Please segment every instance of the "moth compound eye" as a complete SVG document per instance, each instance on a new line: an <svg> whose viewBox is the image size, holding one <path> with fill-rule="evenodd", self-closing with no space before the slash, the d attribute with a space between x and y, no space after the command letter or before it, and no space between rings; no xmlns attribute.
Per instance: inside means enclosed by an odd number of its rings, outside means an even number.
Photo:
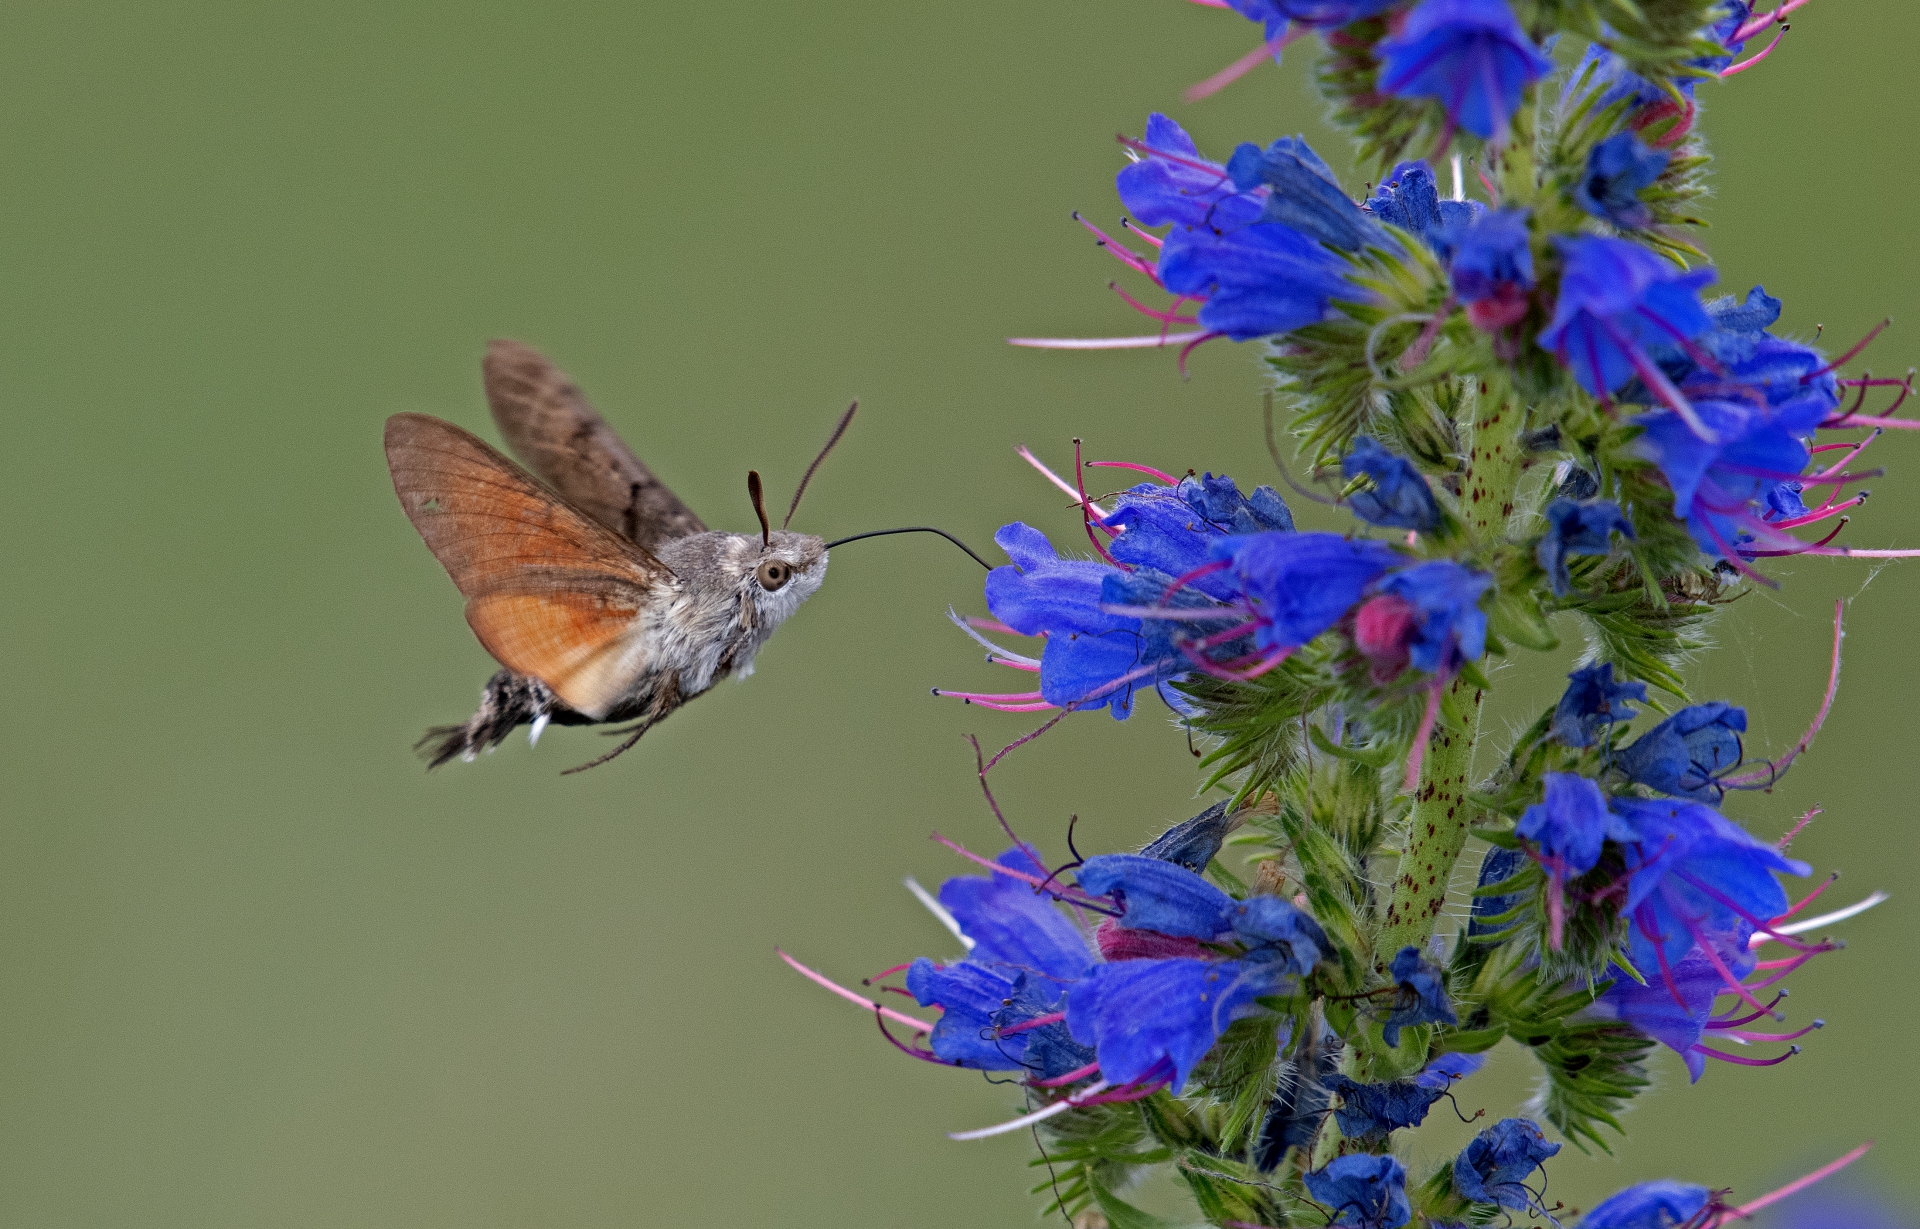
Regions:
<svg viewBox="0 0 1920 1229"><path fill-rule="evenodd" d="M785 585L791 577L792 573L790 566L780 560L768 560L760 565L757 570L757 579L764 589L770 591L777 590Z"/></svg>

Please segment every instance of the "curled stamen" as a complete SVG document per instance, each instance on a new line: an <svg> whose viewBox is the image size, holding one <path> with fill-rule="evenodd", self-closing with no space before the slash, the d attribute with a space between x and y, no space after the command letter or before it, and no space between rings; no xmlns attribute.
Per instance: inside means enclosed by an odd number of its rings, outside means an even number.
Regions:
<svg viewBox="0 0 1920 1229"><path fill-rule="evenodd" d="M1780 29L1766 47L1746 60L1723 69L1718 75L1721 79L1725 79L1754 67L1769 57L1789 30L1789 26L1783 24Z"/></svg>
<svg viewBox="0 0 1920 1229"><path fill-rule="evenodd" d="M1137 463L1109 461L1088 461L1083 464L1088 467L1105 467L1116 468L1143 473L1155 478L1170 487L1178 487L1179 480L1155 468Z"/></svg>
<svg viewBox="0 0 1920 1229"><path fill-rule="evenodd" d="M985 770L990 771L1008 754L1015 749L1035 739L1057 725L1071 709L1071 705L1061 709L1056 715L1036 729L1008 744L987 761Z"/></svg>
<svg viewBox="0 0 1920 1229"><path fill-rule="evenodd" d="M1788 997L1788 991L1780 990L1766 1011L1758 1011L1736 1019L1712 1019L1704 1026L1708 1029L1717 1030L1736 1028L1765 1017L1771 1017L1778 1004Z"/></svg>
<svg viewBox="0 0 1920 1229"><path fill-rule="evenodd" d="M1753 16L1736 30L1726 41L1728 45L1743 43L1766 28L1770 24L1783 23L1786 16L1806 4L1809 0L1788 0L1773 10ZM1197 3L1211 3L1213 0L1192 0Z"/></svg>
<svg viewBox="0 0 1920 1229"><path fill-rule="evenodd" d="M1209 331L1197 335L1183 347L1178 358L1177 365L1180 376L1186 377L1186 362L1191 353L1199 346L1206 342L1227 335L1222 332Z"/></svg>
<svg viewBox="0 0 1920 1229"><path fill-rule="evenodd" d="M934 831L930 838L963 857L994 872L1028 884L1036 888L1042 887L1045 881L1036 876L1000 865L992 860L968 850L956 842ZM1046 894L1073 905L1116 917L1120 915L1106 897L1093 897L1079 888L1056 885L1046 889Z"/></svg>
<svg viewBox="0 0 1920 1229"><path fill-rule="evenodd" d="M1791 1046L1787 1052L1770 1059L1755 1059L1726 1053L1703 1044L1696 1043L1689 1049L1720 1060L1739 1065L1754 1067L1766 1067L1776 1065L1800 1053L1800 1049L1797 1045Z"/></svg>
<svg viewBox="0 0 1920 1229"><path fill-rule="evenodd" d="M1086 491L1083 477L1084 467L1081 462L1082 440L1078 437L1073 437L1075 459L1077 500L1082 511L1084 527L1089 540L1103 561L1112 566L1130 571L1110 554L1095 533L1096 525L1110 537L1117 536L1118 531L1104 524L1106 513L1093 504Z"/></svg>
<svg viewBox="0 0 1920 1229"><path fill-rule="evenodd" d="M1015 450L1018 455L1038 471L1053 485L1079 503L1083 497L1083 492L1065 481L1041 461L1024 445L1018 445ZM1088 504L1103 522L1107 514L1096 504Z"/></svg>

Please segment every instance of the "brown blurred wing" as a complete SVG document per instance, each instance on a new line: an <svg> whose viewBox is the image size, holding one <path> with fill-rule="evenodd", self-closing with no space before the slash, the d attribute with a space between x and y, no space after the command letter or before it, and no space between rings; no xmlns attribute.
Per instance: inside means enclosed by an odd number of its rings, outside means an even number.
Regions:
<svg viewBox="0 0 1920 1229"><path fill-rule="evenodd" d="M705 531L703 522L640 462L587 401L578 388L539 352L512 340L491 341L483 365L485 389L495 420L510 447L541 478L597 521L651 551L662 542Z"/></svg>
<svg viewBox="0 0 1920 1229"><path fill-rule="evenodd" d="M396 493L416 529L467 600L467 619L483 645L504 667L543 681L571 707L590 716L603 718L645 665L638 624L651 589L671 573L645 550L617 535L541 486L507 458L464 430L428 415L398 414L386 422L385 448Z"/></svg>

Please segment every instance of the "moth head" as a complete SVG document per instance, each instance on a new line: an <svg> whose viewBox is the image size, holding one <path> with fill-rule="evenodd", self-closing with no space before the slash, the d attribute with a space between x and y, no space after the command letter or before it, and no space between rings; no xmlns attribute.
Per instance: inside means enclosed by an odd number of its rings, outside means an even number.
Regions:
<svg viewBox="0 0 1920 1229"><path fill-rule="evenodd" d="M761 524L760 542L745 537L749 550L735 554L741 565L740 586L742 598L757 607L765 622L778 624L823 584L827 562L827 551L822 537L786 530L772 531L764 509L763 487L756 471L748 471L749 494Z"/></svg>

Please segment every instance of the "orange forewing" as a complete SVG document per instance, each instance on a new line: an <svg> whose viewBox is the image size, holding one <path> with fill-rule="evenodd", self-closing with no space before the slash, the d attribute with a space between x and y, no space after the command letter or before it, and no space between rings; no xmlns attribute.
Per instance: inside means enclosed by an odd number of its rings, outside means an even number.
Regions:
<svg viewBox="0 0 1920 1229"><path fill-rule="evenodd" d="M390 473L405 512L468 602L467 619L484 647L506 668L541 680L573 708L589 716L604 717L640 669L639 622L650 588L669 574L655 558L545 489L507 458L464 430L424 414L398 414L387 421L385 440Z"/></svg>

